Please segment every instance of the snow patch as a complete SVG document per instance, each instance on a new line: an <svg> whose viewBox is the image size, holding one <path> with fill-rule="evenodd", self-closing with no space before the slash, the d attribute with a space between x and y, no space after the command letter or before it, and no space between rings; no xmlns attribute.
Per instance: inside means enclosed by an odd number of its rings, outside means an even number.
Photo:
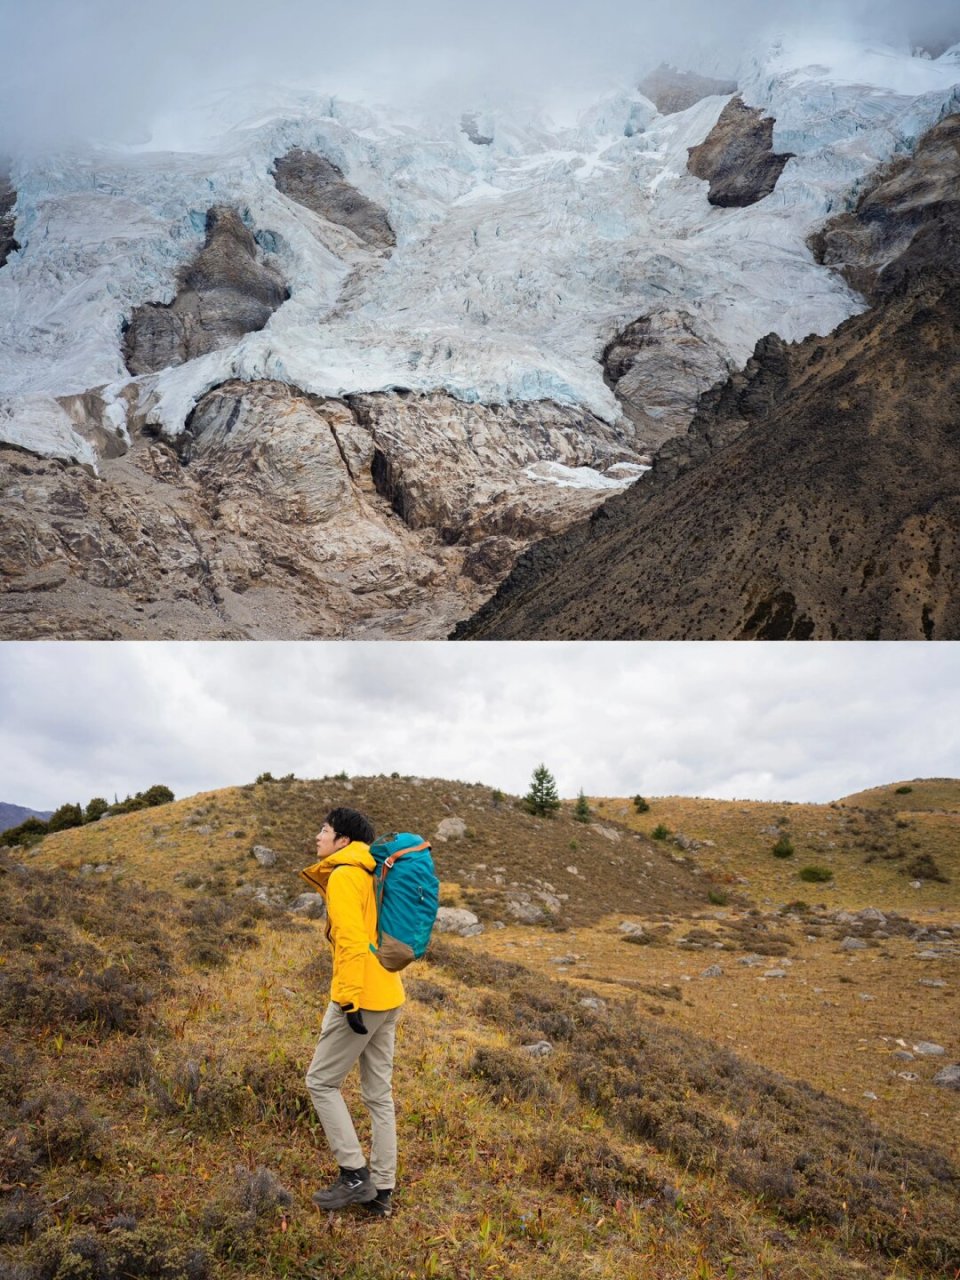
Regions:
<svg viewBox="0 0 960 1280"><path fill-rule="evenodd" d="M525 468L523 473L528 479L545 483L551 483L560 487L599 490L619 490L628 487L652 468L643 465L627 463L614 464L604 474L589 466L570 467L554 461L540 461Z"/></svg>

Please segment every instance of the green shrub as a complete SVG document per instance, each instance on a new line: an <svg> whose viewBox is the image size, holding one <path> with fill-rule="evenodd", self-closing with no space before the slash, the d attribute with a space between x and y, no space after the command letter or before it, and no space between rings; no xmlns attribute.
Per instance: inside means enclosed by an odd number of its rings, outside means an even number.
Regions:
<svg viewBox="0 0 960 1280"><path fill-rule="evenodd" d="M649 804L643 796L638 794L633 799L634 806L637 813L640 814L648 812L650 808Z"/></svg>
<svg viewBox="0 0 960 1280"><path fill-rule="evenodd" d="M655 840L665 840L669 835L669 829L662 823L658 823L651 833L651 838Z"/></svg>
<svg viewBox="0 0 960 1280"><path fill-rule="evenodd" d="M712 889L708 891L708 902L713 905L722 906L727 906L729 903L729 896L725 891L721 890Z"/></svg>
<svg viewBox="0 0 960 1280"><path fill-rule="evenodd" d="M20 824L7 830L0 834L0 838L5 845L12 846L28 847L40 842L49 830L46 822L34 817L29 817Z"/></svg>
<svg viewBox="0 0 960 1280"><path fill-rule="evenodd" d="M912 786L905 785L899 787L895 789L895 794L900 795L910 794L913 790Z"/></svg>
<svg viewBox="0 0 960 1280"><path fill-rule="evenodd" d="M90 823L98 821L102 816L108 812L110 807L106 799L99 797L94 797L88 803L84 811L83 818L85 823Z"/></svg>
<svg viewBox="0 0 960 1280"><path fill-rule="evenodd" d="M809 865L800 870L799 875L800 879L809 883L826 883L833 879L833 873L830 869L817 865Z"/></svg>
<svg viewBox="0 0 960 1280"><path fill-rule="evenodd" d="M80 805L67 803L61 806L53 813L48 823L48 831L52 833L83 825L83 812Z"/></svg>
<svg viewBox="0 0 960 1280"><path fill-rule="evenodd" d="M771 850L774 857L786 859L794 855L795 850L792 843L787 835L781 834Z"/></svg>
<svg viewBox="0 0 960 1280"><path fill-rule="evenodd" d="M920 880L925 879L945 884L950 883L949 878L944 875L933 857L928 853L922 853L912 859L906 867L901 869L901 874L908 875L912 878Z"/></svg>

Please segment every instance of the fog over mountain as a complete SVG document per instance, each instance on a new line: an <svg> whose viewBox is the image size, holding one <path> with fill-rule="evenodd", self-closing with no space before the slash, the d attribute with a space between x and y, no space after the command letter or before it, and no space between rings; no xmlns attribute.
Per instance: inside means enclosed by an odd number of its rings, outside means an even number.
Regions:
<svg viewBox="0 0 960 1280"><path fill-rule="evenodd" d="M354 7L310 0L280 0L268 9L249 0L169 0L162 6L129 5L116 0L43 0L31 5L2 0L0 11L0 151L53 145L90 133L109 141L144 140L157 116L243 83L268 81L304 85L367 100L404 101L437 97L486 103L520 94L562 111L600 86L635 83L639 74L663 61L706 73L734 74L744 50L769 39L780 28L830 30L838 35L941 48L960 39L960 23L953 0L881 0L819 0L802 8L785 0L737 0L719 7L705 0L627 5L601 0L587 8L573 3L546 4L539 0L495 0L469 9L435 0L413 0L402 5L376 0Z"/></svg>

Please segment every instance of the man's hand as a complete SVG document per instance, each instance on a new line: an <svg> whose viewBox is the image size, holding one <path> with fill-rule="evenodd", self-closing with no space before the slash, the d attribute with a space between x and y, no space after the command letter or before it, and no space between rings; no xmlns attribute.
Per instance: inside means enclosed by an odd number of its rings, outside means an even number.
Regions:
<svg viewBox="0 0 960 1280"><path fill-rule="evenodd" d="M341 1009L345 1016L348 1024L352 1031L358 1034L363 1035L368 1034L368 1030L365 1026L362 1015L362 1011L353 1007L347 1008L341 1005Z"/></svg>

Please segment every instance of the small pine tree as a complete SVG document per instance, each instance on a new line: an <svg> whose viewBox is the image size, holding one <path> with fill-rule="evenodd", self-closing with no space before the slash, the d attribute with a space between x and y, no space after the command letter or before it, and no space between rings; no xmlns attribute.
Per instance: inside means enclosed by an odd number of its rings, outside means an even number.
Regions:
<svg viewBox="0 0 960 1280"><path fill-rule="evenodd" d="M640 814L648 812L650 808L649 804L643 796L638 794L634 797L633 802L637 813Z"/></svg>
<svg viewBox="0 0 960 1280"><path fill-rule="evenodd" d="M560 807L560 802L554 777L544 765L540 764L534 771L529 792L523 800L528 812L536 816L552 816Z"/></svg>
<svg viewBox="0 0 960 1280"><path fill-rule="evenodd" d="M659 823L653 830L651 833L651 837L656 840L665 840L670 834L669 830L663 823Z"/></svg>
<svg viewBox="0 0 960 1280"><path fill-rule="evenodd" d="M584 823L590 822L591 816L591 811L587 800L582 789L580 789L574 811L574 816L577 821Z"/></svg>

